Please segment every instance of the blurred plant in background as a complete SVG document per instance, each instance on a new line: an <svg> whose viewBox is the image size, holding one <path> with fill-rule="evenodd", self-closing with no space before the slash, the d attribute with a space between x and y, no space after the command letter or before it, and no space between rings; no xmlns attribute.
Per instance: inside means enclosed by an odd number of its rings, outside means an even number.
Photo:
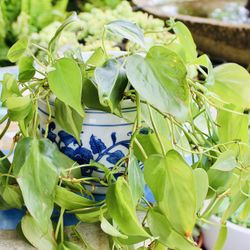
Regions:
<svg viewBox="0 0 250 250"><path fill-rule="evenodd" d="M3 65L8 63L6 57L9 47L13 45L17 40L30 34L34 32L38 32L45 27L51 23L57 20L64 20L66 16L66 9L68 4L68 0L41 0L37 1L27 0L0 0L0 23L1 27L0 34L0 64Z"/></svg>
<svg viewBox="0 0 250 250"><path fill-rule="evenodd" d="M88 12L83 12L78 14L79 20L77 23L71 24L64 32L59 44L59 47L66 47L70 46L74 48L80 47L83 51L91 51L102 46L103 27L110 22L118 19L131 21L137 24L142 29L145 31L145 38L148 45L158 42L159 43L168 43L173 37L168 31L163 21L145 13L139 11L135 13L127 1L122 1L116 8L112 9L108 8L102 9L94 7ZM62 23L57 21L51 24L38 33L33 34L32 37L33 42L41 46L46 48L53 34L60 25ZM105 44L106 48L110 50L129 50L129 44L125 43L121 38L107 33Z"/></svg>
<svg viewBox="0 0 250 250"><path fill-rule="evenodd" d="M73 10L90 11L93 7L104 8L114 8L118 6L122 1L123 0L70 0L68 6L68 10Z"/></svg>
<svg viewBox="0 0 250 250"><path fill-rule="evenodd" d="M90 51L100 47L102 43L102 34L103 26L108 23L117 19L122 19L132 21L145 31L145 36L148 44L157 42L161 43L168 42L172 37L164 26L164 21L155 18L143 12L134 12L128 1L116 0L74 0L70 1L66 0L41 0L37 1L27 0L0 0L0 25L5 28L0 30L0 66L5 66L10 64L6 57L8 49L19 39L26 37L32 34L32 41L41 46L47 47L49 41L56 30L68 14L68 11L77 10L79 13L79 21L64 31L64 35L60 42L60 46L70 46L73 48L81 47L81 50ZM119 39L115 36L107 35L107 49L114 50L128 50L122 40L118 43Z"/></svg>

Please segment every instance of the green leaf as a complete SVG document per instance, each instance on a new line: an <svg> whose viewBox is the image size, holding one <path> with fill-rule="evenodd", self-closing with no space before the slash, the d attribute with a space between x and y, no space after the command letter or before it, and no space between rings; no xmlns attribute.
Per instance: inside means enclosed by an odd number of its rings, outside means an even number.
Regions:
<svg viewBox="0 0 250 250"><path fill-rule="evenodd" d="M143 48L145 48L144 36L143 32L136 24L129 21L121 20L115 20L117 21L113 21L106 25L106 29L116 35L120 36L129 40L139 45Z"/></svg>
<svg viewBox="0 0 250 250"><path fill-rule="evenodd" d="M102 48L97 48L91 56L87 61L86 64L89 65L96 67L100 67L104 64L106 59L105 54Z"/></svg>
<svg viewBox="0 0 250 250"><path fill-rule="evenodd" d="M21 57L18 63L19 71L19 73L18 78L20 82L26 82L30 80L34 76L36 71L33 65L34 63L34 59L32 57L24 56L26 57Z"/></svg>
<svg viewBox="0 0 250 250"><path fill-rule="evenodd" d="M144 176L142 170L139 165L139 163L136 157L131 152L128 164L128 182L132 193L132 197L135 205L136 206L139 199L143 196L144 192L145 184Z"/></svg>
<svg viewBox="0 0 250 250"><path fill-rule="evenodd" d="M2 197L0 194L0 209L3 210L8 210L12 208L12 207L9 206Z"/></svg>
<svg viewBox="0 0 250 250"><path fill-rule="evenodd" d="M8 173L9 169L11 165L10 160L9 162L8 158L3 159L5 160L0 160L0 173L4 174ZM0 184L4 183L6 178L7 177L0 176ZM5 157L5 156L0 150L0 158Z"/></svg>
<svg viewBox="0 0 250 250"><path fill-rule="evenodd" d="M211 169L215 169L223 171L231 171L235 168L239 166L239 164L236 159L236 156L235 151L231 150L226 150L228 151L223 152L218 158L214 164L212 165Z"/></svg>
<svg viewBox="0 0 250 250"><path fill-rule="evenodd" d="M247 221L248 217L250 213L250 198L248 198L243 206L242 211L241 211L239 216L237 218L241 221Z"/></svg>
<svg viewBox="0 0 250 250"><path fill-rule="evenodd" d="M67 210L72 210L79 209L85 207L92 206L96 204L96 202L74 193L62 187L56 185L55 198L54 202L61 207Z"/></svg>
<svg viewBox="0 0 250 250"><path fill-rule="evenodd" d="M170 150L165 157L161 155L152 155L145 161L144 166L145 167L144 174L146 182L152 191L160 209L167 218L174 229L183 235L191 235L196 219L196 192L194 175L192 170L178 153L174 150Z"/></svg>
<svg viewBox="0 0 250 250"><path fill-rule="evenodd" d="M152 118L155 124L155 126L158 132L162 137L161 139L163 140L166 145L166 146L170 147L171 143L169 139L171 135L171 134L168 122L166 118L160 113L154 109L153 108L149 109L151 110ZM153 130L154 130L154 127L152 123L149 111L148 105L141 103L141 108L142 118L145 123L148 126Z"/></svg>
<svg viewBox="0 0 250 250"><path fill-rule="evenodd" d="M207 195L208 191L209 183L208 176L205 170L201 169L202 168L198 168L193 171L196 185L196 212L198 212L201 208Z"/></svg>
<svg viewBox="0 0 250 250"><path fill-rule="evenodd" d="M76 138L79 143L80 141L80 134L82 130L83 117L77 112L72 108L67 105L63 102L56 98L55 103L55 119L59 126L64 130Z"/></svg>
<svg viewBox="0 0 250 250"><path fill-rule="evenodd" d="M143 145L143 149L145 152L147 156L149 156L155 154L159 154L162 152L161 149L159 142L155 133L148 132L150 133L146 134L140 134L136 135L136 138L141 145ZM137 159L143 162L146 160L145 156L143 155L141 150L135 142L133 145L133 147L134 153Z"/></svg>
<svg viewBox="0 0 250 250"><path fill-rule="evenodd" d="M61 153L59 151L56 146L47 139L41 139L41 140L29 138L24 138L17 144L14 155L13 163L13 174L15 175L23 196L24 202L29 212L37 223L39 223L40 227L43 232L47 231L48 226L53 209L56 186L62 169L65 165L72 166L73 162Z"/></svg>
<svg viewBox="0 0 250 250"><path fill-rule="evenodd" d="M116 183L109 187L107 193L106 197L106 201L109 213L112 219L114 220L121 232L129 236L139 236L145 239L149 237L147 233L140 224L137 217L135 208L132 196L131 191L128 184L123 177L119 177L116 182Z"/></svg>
<svg viewBox="0 0 250 250"><path fill-rule="evenodd" d="M214 84L208 84L207 86L209 90L217 95L221 99L226 102L230 104L234 104L236 107L240 107L244 109L246 108L250 108L250 75L246 69L239 65L232 63L226 63L228 64L223 64L215 68L214 71L215 80Z"/></svg>
<svg viewBox="0 0 250 250"><path fill-rule="evenodd" d="M17 84L16 77L17 76L7 73L5 75L4 73L2 84L1 100L3 103L11 96L21 96L21 94Z"/></svg>
<svg viewBox="0 0 250 250"><path fill-rule="evenodd" d="M18 40L9 50L7 56L10 61L14 63L15 62L17 62L24 53L26 51L28 44L28 39L26 38L25 38Z"/></svg>
<svg viewBox="0 0 250 250"><path fill-rule="evenodd" d="M173 29L176 35L178 42L181 46L181 48L183 51L185 62L191 62L197 58L197 53L196 46L193 39L192 35L188 28L181 22L180 23L179 21L174 24Z"/></svg>
<svg viewBox="0 0 250 250"><path fill-rule="evenodd" d="M249 197L248 198L249 189L249 185L247 181L242 181L241 183L237 183L237 186L240 185L240 190L234 193L230 198L231 198L229 206L223 214L221 218L222 223L226 223L226 222L239 208Z"/></svg>
<svg viewBox="0 0 250 250"><path fill-rule="evenodd" d="M149 225L150 230L154 237L157 237L159 242L171 249L180 250L198 250L201 249L197 247L189 241L182 235L175 231L172 227L166 216L165 216L161 213L155 209L150 209L148 215L147 221Z"/></svg>
<svg viewBox="0 0 250 250"><path fill-rule="evenodd" d="M160 137L161 137L161 141L164 146L166 152L171 149L172 149L171 134L170 127L168 123L168 120L160 113L156 110L150 107L151 115L150 114L148 105L142 103L141 106L141 113L144 127L147 124L152 131L156 130ZM154 141L155 147L156 147L160 146L159 142ZM153 127L152 121L153 119L154 125ZM153 155L153 151L149 153ZM162 151L157 151L160 152Z"/></svg>
<svg viewBox="0 0 250 250"><path fill-rule="evenodd" d="M103 216L107 216L107 209L106 205L105 207L101 206L103 207L86 208L79 210L72 210L71 213L73 213L76 215L77 219L83 222L90 223L94 223L100 221L100 217Z"/></svg>
<svg viewBox="0 0 250 250"><path fill-rule="evenodd" d="M2 197L9 206L13 208L17 208L21 209L23 205L23 201L21 192L19 187L12 185L6 185L4 189L2 195Z"/></svg>
<svg viewBox="0 0 250 250"><path fill-rule="evenodd" d="M10 198L8 195L8 193L9 187L4 196L4 191L7 186L7 181L6 183L7 177L5 176L1 176L0 174L0 210L5 210L13 208L20 205L19 200L19 198L16 202L16 197L11 196ZM8 159L8 158L3 159L5 160L0 160L0 173L3 174L8 174L11 164ZM5 157L5 156L0 150L0 158ZM10 179L9 182L10 184L12 179ZM12 190L9 192L11 192ZM15 199L12 199L13 198Z"/></svg>
<svg viewBox="0 0 250 250"><path fill-rule="evenodd" d="M67 241L63 241L65 242L60 243L56 250L81 250L84 249L80 246L74 243Z"/></svg>
<svg viewBox="0 0 250 250"><path fill-rule="evenodd" d="M239 141L243 142L248 143L248 116L242 113L242 115L223 110L218 110L217 116L218 132L219 141L222 143L233 141ZM225 107L229 109L234 111L235 107L231 105L226 105Z"/></svg>
<svg viewBox="0 0 250 250"><path fill-rule="evenodd" d="M51 55L53 55L56 51L58 41L62 32L67 26L73 22L77 21L77 15L74 11L70 17L69 17L60 25L55 34L50 41L48 47L48 49Z"/></svg>
<svg viewBox="0 0 250 250"><path fill-rule="evenodd" d="M86 106L89 108L106 111L110 111L108 107L106 107L102 106L100 102L97 88L95 84L90 80L86 78L84 78L83 81L82 100L85 106Z"/></svg>
<svg viewBox="0 0 250 250"><path fill-rule="evenodd" d="M128 58L126 69L129 81L142 98L162 112L170 114L181 120L187 120L189 113L189 101L190 99L188 87L186 80L186 74L187 74L185 66L177 54L176 54L170 50L160 46L151 47L145 59L139 55L133 55ZM160 64L159 62L165 62Z"/></svg>
<svg viewBox="0 0 250 250"><path fill-rule="evenodd" d="M8 114L10 119L13 121L22 121L29 115L32 110L32 103L30 97L30 96L21 97L11 96L6 100L5 104L8 110Z"/></svg>
<svg viewBox="0 0 250 250"><path fill-rule="evenodd" d="M215 169L209 169L207 173L209 178L209 186L213 188L213 190L216 190L216 193L219 194L225 192L230 185L232 180L233 175L232 172L228 172L222 171ZM212 190L209 190L209 196L214 193Z"/></svg>
<svg viewBox="0 0 250 250"><path fill-rule="evenodd" d="M124 71L121 66L119 62L113 59L110 59L101 67L96 68L95 71L94 78L95 76L95 81L97 85L99 96L99 98L101 105L106 106L110 108L111 112L122 115L120 113L120 103L123 97L123 93L127 85L127 79Z"/></svg>
<svg viewBox="0 0 250 250"><path fill-rule="evenodd" d="M114 237L123 238L121 239L125 239L129 238L125 235L121 233L112 225L103 217L101 219L101 228L105 233Z"/></svg>
<svg viewBox="0 0 250 250"><path fill-rule="evenodd" d="M25 215L22 219L21 223L22 231L27 240L34 246L39 250L45 250L43 249L50 250L55 250L56 248L56 242L54 238L52 222L49 219L47 227L48 228L46 232L42 231L40 228L39 222L38 222L33 218L29 215Z"/></svg>
<svg viewBox="0 0 250 250"><path fill-rule="evenodd" d="M66 0L58 0L60 1L55 1L57 2L53 4L53 10L58 10L63 13L64 13L68 5L68 1Z"/></svg>
<svg viewBox="0 0 250 250"><path fill-rule="evenodd" d="M228 232L226 225L222 225L220 230L218 238L214 247L213 250L223 250L223 247L226 241Z"/></svg>
<svg viewBox="0 0 250 250"><path fill-rule="evenodd" d="M209 85L213 85L215 81L214 76L213 66L211 61L207 55L205 54L203 54L203 55L197 58L193 63L196 65L202 66L206 68L207 68L208 74L207 78L206 79L206 83Z"/></svg>
<svg viewBox="0 0 250 250"><path fill-rule="evenodd" d="M59 99L74 109L83 117L84 113L81 102L82 88L82 78L81 71L78 65L74 60L67 58L63 58L58 60L53 64L54 70L48 73L48 79L49 85L52 91L56 96Z"/></svg>

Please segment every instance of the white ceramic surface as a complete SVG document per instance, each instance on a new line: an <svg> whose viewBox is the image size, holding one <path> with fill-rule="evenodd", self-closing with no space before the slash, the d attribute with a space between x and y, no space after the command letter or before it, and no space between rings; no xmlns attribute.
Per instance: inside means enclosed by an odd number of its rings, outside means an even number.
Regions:
<svg viewBox="0 0 250 250"><path fill-rule="evenodd" d="M230 222L227 222L228 232L227 239L225 244L223 250L250 250L250 229L245 228L237 225ZM220 220L217 216L212 216L210 220L216 225L205 225L202 229L202 231L204 235L204 244L207 250L213 250L213 248L216 242L220 228Z"/></svg>
<svg viewBox="0 0 250 250"><path fill-rule="evenodd" d="M106 166L107 168L112 169L115 163L117 162L128 153L128 149L131 135L131 132L136 113L135 105L131 101L127 102L124 102L122 108L122 113L124 118L120 118L110 113L86 108L85 111L86 115L83 122L82 131L80 137L81 142L79 144L74 137L68 134L56 124L54 117L54 108L52 103L52 120L50 124L48 137L52 142L56 143L59 149L65 154L80 164L86 164L92 159ZM46 102L40 102L39 106L40 124L40 128L43 134L44 132L46 123L48 119L48 112ZM82 168L82 175L85 177L96 177L103 178L104 172L92 167L87 168ZM105 190L102 186L95 183L96 188L95 193L104 194ZM123 168L119 171L123 173Z"/></svg>

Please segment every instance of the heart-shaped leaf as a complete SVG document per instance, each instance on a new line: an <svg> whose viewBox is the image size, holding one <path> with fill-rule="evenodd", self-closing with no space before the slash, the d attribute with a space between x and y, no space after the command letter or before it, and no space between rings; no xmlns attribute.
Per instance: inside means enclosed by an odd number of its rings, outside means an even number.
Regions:
<svg viewBox="0 0 250 250"><path fill-rule="evenodd" d="M55 117L56 121L60 127L68 133L75 137L78 141L79 143L80 141L80 134L82 129L83 117L77 112L74 109L67 105L63 102L56 98L55 103Z"/></svg>
<svg viewBox="0 0 250 250"><path fill-rule="evenodd" d="M18 61L24 53L26 51L28 44L28 39L26 38L25 38L18 40L9 50L7 56L8 59L12 62L13 62L13 63Z"/></svg>
<svg viewBox="0 0 250 250"><path fill-rule="evenodd" d="M223 171L231 171L238 166L239 166L239 164L236 159L236 152L233 150L228 150L224 152L218 157L218 158L211 168L211 169L215 169Z"/></svg>
<svg viewBox="0 0 250 250"><path fill-rule="evenodd" d="M173 29L177 39L168 45L167 46L168 48L172 48L174 52L175 52L177 47L178 49L183 57L185 62L191 62L197 58L197 53L196 46L193 39L192 35L188 28L181 22L178 21L173 24Z"/></svg>
<svg viewBox="0 0 250 250"><path fill-rule="evenodd" d="M23 201L21 192L19 187L12 185L6 185L2 193L2 197L9 206L13 208L17 208L21 209L23 205Z"/></svg>
<svg viewBox="0 0 250 250"><path fill-rule="evenodd" d="M43 249L50 250L55 250L57 245L55 239L54 240L53 227L51 221L48 222L47 228L48 228L46 232L45 232L40 229L39 221L38 223L33 217L29 215L25 215L22 220L21 223L22 232L28 241L39 250L45 250Z"/></svg>
<svg viewBox="0 0 250 250"><path fill-rule="evenodd" d="M226 63L228 64L223 64L215 68L214 69L214 75L215 79L214 84L208 84L207 86L210 91L214 93L222 100L229 104L233 104L237 107L246 108L250 108L250 74L246 69L239 65L232 63Z"/></svg>
<svg viewBox="0 0 250 250"><path fill-rule="evenodd" d="M22 192L24 202L29 212L36 222L39 224L42 231L47 233L48 226L54 205L55 189L63 166L68 165L68 168L72 166L73 162L60 152L55 145L47 139L41 139L41 140L29 138L24 138L17 144L14 155L13 163L13 171Z"/></svg>
<svg viewBox="0 0 250 250"><path fill-rule="evenodd" d="M148 215L148 222L150 230L153 235L158 238L158 241L162 243L165 246L172 249L181 250L201 250L189 241L182 235L176 232L171 226L171 225L165 215L164 215L155 209L150 209Z"/></svg>
<svg viewBox="0 0 250 250"><path fill-rule="evenodd" d="M123 94L124 91L127 85L127 79L124 71L118 61L111 59L106 62L102 67L96 68L95 73L95 82L96 82L99 94L99 99L101 104L110 108L111 112L115 113L121 116L120 112L120 101L122 100Z"/></svg>
<svg viewBox="0 0 250 250"><path fill-rule="evenodd" d="M196 188L196 213L201 208L207 195L208 191L209 183L208 176L205 170L201 168L196 168L198 169L195 169L193 173L194 173Z"/></svg>
<svg viewBox="0 0 250 250"><path fill-rule="evenodd" d="M21 94L17 84L16 76L8 73L7 73L5 74L4 74L2 83L1 100L4 103L7 99L8 97L13 96L21 96Z"/></svg>
<svg viewBox="0 0 250 250"><path fill-rule="evenodd" d="M67 18L59 27L50 41L48 47L48 49L51 55L55 53L56 52L57 44L58 39L59 39L62 32L65 28L66 27L73 22L77 21L77 16L75 12L73 12L72 15Z"/></svg>
<svg viewBox="0 0 250 250"><path fill-rule="evenodd" d="M137 159L134 155L135 154L131 153L129 158L128 169L128 179L129 185L131 189L133 200L136 207L138 201L142 196L144 194L145 182L143 172L139 165L139 163Z"/></svg>
<svg viewBox="0 0 250 250"><path fill-rule="evenodd" d="M33 65L34 63L34 59L31 57L30 57L24 56L26 57L21 57L21 58L18 63L19 71L18 78L20 82L26 82L30 80L35 74L36 71Z"/></svg>
<svg viewBox="0 0 250 250"><path fill-rule="evenodd" d="M82 90L82 76L81 71L78 65L74 60L67 58L63 58L58 60L53 64L54 70L48 73L48 80L50 88L55 95L59 99L71 107L75 110L83 117L84 113L81 102Z"/></svg>
<svg viewBox="0 0 250 250"><path fill-rule="evenodd" d="M78 209L96 204L96 202L74 193L60 186L56 186L55 197L55 203L61 207L68 210L73 210Z"/></svg>
<svg viewBox="0 0 250 250"><path fill-rule="evenodd" d="M137 217L135 208L132 196L131 191L128 184L123 177L119 177L116 182L116 183L109 187L107 192L106 201L109 213L111 217L115 222L122 233L128 236L139 236L145 239L149 237L148 233L146 232L140 224Z"/></svg>
<svg viewBox="0 0 250 250"><path fill-rule="evenodd" d="M20 97L12 96L6 100L5 104L8 110L8 114L10 119L13 121L22 121L29 115L32 110L32 103L30 97L31 96L24 96L26 97L18 96Z"/></svg>
<svg viewBox="0 0 250 250"><path fill-rule="evenodd" d="M130 82L142 98L162 112L170 114L181 120L187 119L189 114L189 92L186 77L187 72L185 66L179 56L167 48L159 46L151 47L145 59L139 55L134 55L128 58L126 69L128 78ZM158 63L163 62L165 63Z"/></svg>
<svg viewBox="0 0 250 250"><path fill-rule="evenodd" d="M241 113L243 114L238 114L228 111L222 110L218 110L217 117L218 131L218 135L220 142L224 143L226 142L235 141L239 141L243 142L248 143L248 115ZM239 111L232 105L225 105L225 108L229 109L235 111L233 110Z"/></svg>
<svg viewBox="0 0 250 250"><path fill-rule="evenodd" d="M116 237L125 239L129 238L127 236L121 233L112 225L102 216L101 221L101 227L104 232L114 237Z"/></svg>
<svg viewBox="0 0 250 250"><path fill-rule="evenodd" d="M196 192L194 175L192 170L178 153L174 150L170 150L165 157L161 155L152 155L144 162L144 174L146 182L152 191L159 207L162 212L167 218L174 229L183 235L191 235L196 219Z"/></svg>
<svg viewBox="0 0 250 250"><path fill-rule="evenodd" d="M113 33L113 34L118 35L131 41L139 45L144 48L145 48L144 37L143 31L135 24L131 22L123 20L115 20L117 21L113 21L106 25L107 30Z"/></svg>

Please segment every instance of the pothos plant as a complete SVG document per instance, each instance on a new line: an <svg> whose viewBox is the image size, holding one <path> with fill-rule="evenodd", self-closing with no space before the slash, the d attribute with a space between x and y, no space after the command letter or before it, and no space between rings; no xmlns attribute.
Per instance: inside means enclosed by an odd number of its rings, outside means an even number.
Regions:
<svg viewBox="0 0 250 250"><path fill-rule="evenodd" d="M81 247L69 241L64 233L63 214L74 214L79 221L94 223L98 222L103 231L110 236L110 249L135 249L136 243L141 243L140 249L161 249L196 250L200 249L193 237L194 227L208 221L211 215L215 213L224 199L230 197L231 201L221 218L221 231L215 249L221 249L226 238L226 222L228 217L249 198L249 179L250 151L248 143L248 110L250 106L250 75L244 68L236 64L228 63L214 68L206 54L198 56L194 42L188 28L182 23L171 20L167 23L168 27L174 34L174 38L163 44L156 44L147 48L143 33L136 24L120 20L111 22L103 28L103 41L109 32L128 40L135 45L122 56L114 58L105 49L105 42L102 48L97 49L87 61L82 60L81 53L68 51L63 55L58 54L57 43L63 29L75 20L74 15L66 20L58 30L46 48L40 47L47 54L41 62L32 52L32 47L37 45L30 43L28 39L19 40L9 51L8 59L18 63L19 71L18 80L14 75L5 74L2 83L1 101L8 111L0 121L5 126L0 136L1 140L12 122L17 123L19 129L11 142L12 146L8 155L1 154L0 169L1 209L17 208L24 209L26 213L21 222L22 232L29 242L39 249L81 249ZM49 127L51 120L51 99L55 99L55 119L58 124L81 143L80 137L86 107L107 111L121 117L121 103L126 99L136 104L136 112L128 154L120 159L111 170L93 161L80 165L68 158L48 139ZM93 178L81 176L80 170L86 166L98 168L104 172L104 178L93 180L107 187L107 193L103 200L97 202L95 197L86 187ZM46 102L49 115L44 133L40 133L40 126L38 106L40 101ZM58 222L51 221L53 211L60 211ZM145 196L145 187L152 192L153 200ZM136 211L142 211L143 219L139 221ZM8 157L14 152L13 162L9 162ZM124 165L125 171L119 172ZM204 205L204 200L208 200L208 204Z"/></svg>

